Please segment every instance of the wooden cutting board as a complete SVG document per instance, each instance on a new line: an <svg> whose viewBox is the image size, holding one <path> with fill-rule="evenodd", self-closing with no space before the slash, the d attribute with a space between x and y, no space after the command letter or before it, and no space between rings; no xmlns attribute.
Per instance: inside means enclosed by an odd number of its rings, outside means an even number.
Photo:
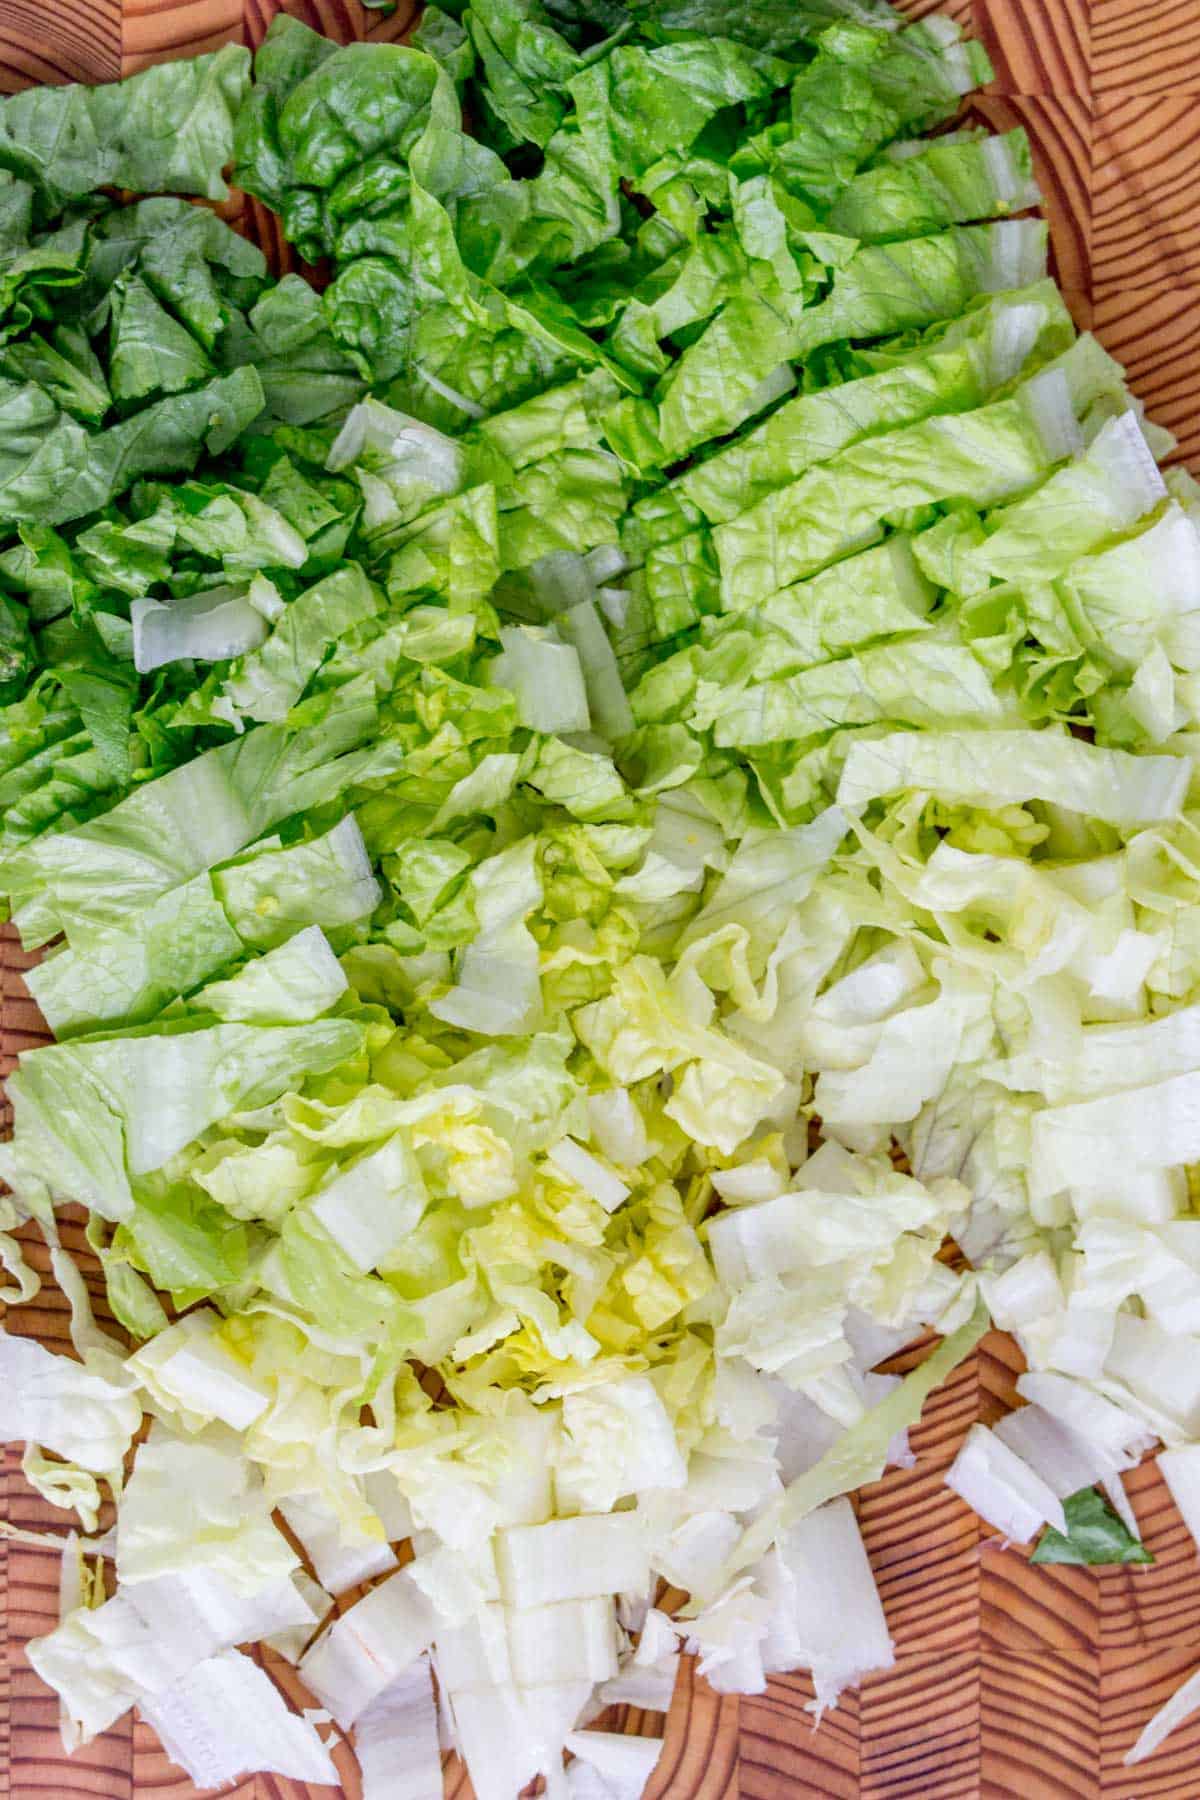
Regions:
<svg viewBox="0 0 1200 1800"><path fill-rule="evenodd" d="M718 1699L688 1673L677 1690L651 1800L1082 1800L1195 1799L1200 1793L1200 1716L1138 1771L1124 1771L1121 1758L1148 1717L1200 1662L1200 1572L1194 1547L1151 1464L1126 1479L1156 1565L1143 1571L1030 1568L1021 1552L1004 1552L940 1479L972 1421L992 1422L1011 1401L1020 1359L1010 1341L996 1333L930 1404L914 1440L919 1465L864 1489L856 1502L898 1653L895 1670L870 1679L813 1733L804 1677L777 1678L763 1697ZM907 0L909 13L950 12L988 44L998 77L971 112L998 130L1019 123L1029 129L1052 216L1056 271L1076 314L1130 370L1133 388L1180 439L1179 457L1200 467L1200 0ZM143 1800L151 1794L186 1800L196 1791L164 1758L151 1731L129 1719L68 1762L60 1753L56 1702L24 1662L24 1642L51 1628L57 1616L55 1553L14 1543L0 1547L7 1654L0 1665L0 1800ZM110 80L150 62L242 40L257 44L278 6L271 0L0 0L0 92L37 82ZM388 16L350 0L293 0L286 9L337 39L400 39L411 21L409 0ZM1 944L0 1072L44 1033L19 978L24 959L9 933ZM0 1504L14 1526L61 1529L64 1520L30 1493L10 1446ZM49 1285L32 1305L13 1312L8 1327L65 1346L64 1304ZM239 1800L321 1800L335 1791L258 1775L231 1790ZM279 254L262 210L246 205L241 220ZM447 1791L467 1800L466 1783L455 1767ZM358 1794L350 1759L342 1753L348 1795ZM88 1267L78 1226L66 1241ZM633 1730L654 1730L652 1714L629 1722ZM287 1666L275 1659L270 1670L287 1686Z"/></svg>

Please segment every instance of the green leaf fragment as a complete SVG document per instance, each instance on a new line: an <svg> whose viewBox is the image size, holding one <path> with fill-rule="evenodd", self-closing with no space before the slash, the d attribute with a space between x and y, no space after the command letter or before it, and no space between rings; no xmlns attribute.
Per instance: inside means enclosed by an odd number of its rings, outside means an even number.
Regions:
<svg viewBox="0 0 1200 1800"><path fill-rule="evenodd" d="M1131 1534L1127 1526L1095 1488L1086 1488L1063 1501L1068 1528L1065 1535L1052 1527L1046 1527L1029 1559L1036 1564L1068 1564L1098 1566L1126 1564L1151 1565L1156 1559L1146 1546Z"/></svg>

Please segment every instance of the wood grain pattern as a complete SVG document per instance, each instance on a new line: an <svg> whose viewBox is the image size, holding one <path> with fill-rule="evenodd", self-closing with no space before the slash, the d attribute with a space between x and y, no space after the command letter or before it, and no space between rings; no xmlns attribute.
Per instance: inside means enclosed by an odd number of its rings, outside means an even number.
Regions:
<svg viewBox="0 0 1200 1800"><path fill-rule="evenodd" d="M51 17L41 0L6 0L0 7L0 92L10 92L31 84L76 81L98 82L116 79L121 71L122 33L122 0L55 0Z"/></svg>
<svg viewBox="0 0 1200 1800"><path fill-rule="evenodd" d="M1096 0L973 0L972 17L974 32L989 50L995 69L994 90L1000 93L1061 98L1086 95L1090 88L1091 17Z"/></svg>
<svg viewBox="0 0 1200 1800"><path fill-rule="evenodd" d="M871 1678L814 1732L806 1677L777 1677L761 1697L717 1697L688 1669L676 1692L650 1800L1164 1800L1193 1800L1200 1791L1200 1716L1179 1731L1152 1762L1128 1772L1121 1759L1143 1723L1200 1661L1200 1575L1194 1546L1151 1463L1125 1480L1157 1562L1153 1569L1035 1569L1022 1554L1005 1550L940 1480L973 1420L992 1422L1012 1403L1019 1360L1012 1343L995 1333L930 1404L913 1438L919 1465L867 1487L855 1500L897 1649L896 1667ZM970 113L993 128L1026 127L1052 217L1055 267L1080 326L1093 325L1155 415L1180 436L1179 456L1200 471L1200 0L905 0L912 17L947 11L987 43L997 78ZM0 1800L191 1800L194 1789L168 1763L147 1726L127 1720L68 1763L58 1749L56 1705L24 1662L23 1644L54 1621L58 1573L51 1551L0 1540ZM155 60L239 40L257 45L278 5L263 0L0 0L0 92L40 81L111 79ZM290 0L288 10L340 40L402 38L416 9L405 0L389 15L348 0ZM0 1074L43 1033L20 976L29 962L6 931L0 941ZM0 1505L8 1520L32 1528L62 1527L63 1518L29 1491L11 1446L0 1471ZM67 1343L65 1305L50 1287L8 1325L60 1347ZM321 1800L335 1791L258 1775L231 1789L237 1800ZM283 267L288 255L266 210L243 199L229 213ZM63 1237L89 1275L102 1317L104 1300L77 1221L67 1221ZM264 1665L286 1693L301 1696L294 1672L268 1652ZM446 1795L471 1800L461 1767L449 1764ZM360 1795L351 1757L337 1750L349 1800ZM653 1730L653 1718L619 1715L615 1728Z"/></svg>

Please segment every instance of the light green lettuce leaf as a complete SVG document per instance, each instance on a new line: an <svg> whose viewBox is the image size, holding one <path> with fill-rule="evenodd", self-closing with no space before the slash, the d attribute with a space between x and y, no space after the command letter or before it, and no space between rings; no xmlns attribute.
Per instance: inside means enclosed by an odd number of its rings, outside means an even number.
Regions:
<svg viewBox="0 0 1200 1800"><path fill-rule="evenodd" d="M818 53L791 83L791 120L781 120L738 147L733 160L738 171L769 166L792 190L829 205L876 152L905 127L929 126L956 112L961 96L990 78L991 67L981 45L963 40L958 25L940 16L897 33L894 12L886 20L855 7L844 24L830 26L817 37Z"/></svg>
<svg viewBox="0 0 1200 1800"><path fill-rule="evenodd" d="M514 471L570 449L594 449L600 445L600 415L616 397L618 389L601 369L550 387L516 406L493 414L479 423L476 431Z"/></svg>
<svg viewBox="0 0 1200 1800"><path fill-rule="evenodd" d="M213 873L213 889L240 939L263 951L283 944L295 932L316 924L328 931L366 918L378 904L382 892L370 866L356 818L350 813L328 832L284 846L275 839Z"/></svg>
<svg viewBox="0 0 1200 1800"><path fill-rule="evenodd" d="M1034 361L1068 344L1074 329L1056 289L1044 282L1025 291L984 301L966 314L949 339L909 350L877 373L803 394L779 407L765 421L684 474L676 485L714 524L730 519L818 463L827 461L860 437L891 430L929 415L954 413L981 406L991 388L1001 386Z"/></svg>
<svg viewBox="0 0 1200 1800"><path fill-rule="evenodd" d="M727 434L778 396L769 383L780 366L799 356L803 347L803 300L776 287L766 292L747 291L732 298L666 374L659 404L658 434L665 461L675 461L711 438Z"/></svg>
<svg viewBox="0 0 1200 1800"><path fill-rule="evenodd" d="M684 353L668 376L660 404L659 434L668 459L678 457L711 437L731 431L759 408L758 390L778 366L843 338L870 338L955 317L977 294L1029 284L1044 273L1045 228L1036 221L1011 221L995 225L969 226L887 247L864 247L834 278L828 298L806 309L781 294L734 300Z"/></svg>
<svg viewBox="0 0 1200 1800"><path fill-rule="evenodd" d="M1042 800L1125 829L1175 819L1181 812L1189 777L1187 761L1171 756L1135 757L1121 751L1099 747L1057 731L1001 731L916 734L905 731L858 741L850 748L839 788L839 804L859 808L874 799L912 789L934 792L955 803L992 809L1031 800Z"/></svg>
<svg viewBox="0 0 1200 1800"><path fill-rule="evenodd" d="M903 509L959 499L996 502L1030 488L1047 476L1064 454L1058 442L1045 436L1038 413L1024 392L965 413L934 416L849 448L789 486L774 491L747 512L716 527L713 535L720 563L726 606L743 606L788 585L880 534L885 516Z"/></svg>
<svg viewBox="0 0 1200 1800"><path fill-rule="evenodd" d="M187 994L242 953L242 943L214 894L207 872L168 890L140 913L136 932L122 919L93 933L86 948L63 947L30 971L29 986L52 1030L61 1039L83 1031L148 1021L177 995Z"/></svg>
<svg viewBox="0 0 1200 1800"><path fill-rule="evenodd" d="M189 1021L124 1037L83 1039L29 1053L9 1082L14 1112L14 1159L22 1175L41 1178L55 1196L80 1200L108 1219L127 1218L135 1202L131 1180L158 1169L203 1130L233 1110L261 1105L356 1053L362 1042L362 1027L347 1019L268 1028L241 1024L194 1025ZM153 1109L144 1106L148 1092L156 1095Z"/></svg>
<svg viewBox="0 0 1200 1800"><path fill-rule="evenodd" d="M271 842L246 859L171 888L139 912L136 931L124 919L88 931L80 947L63 947L30 972L30 988L58 1038L101 1028L147 1022L178 996L187 997L224 968L244 957L246 944L262 949L284 944L291 935L315 924L329 930L359 920L375 909L381 892L372 874L352 814L322 836L285 849Z"/></svg>
<svg viewBox="0 0 1200 1800"><path fill-rule="evenodd" d="M543 896L536 864L536 842L527 838L479 864L470 877L477 933L456 958L454 986L429 1006L434 1016L461 1029L488 1036L513 1036L528 1032L542 1022L538 947L525 922Z"/></svg>
<svg viewBox="0 0 1200 1800"><path fill-rule="evenodd" d="M141 786L98 821L47 836L7 860L4 874L16 921L31 942L43 942L60 930L84 940L90 927L120 924L134 910L236 853L280 820L335 798L369 771L393 766L395 758L385 745L363 744L376 726L374 702L349 696L320 723L291 733L282 726L263 726Z"/></svg>
<svg viewBox="0 0 1200 1800"><path fill-rule="evenodd" d="M1044 580L1066 570L1071 563L1137 523L1166 497L1166 490L1134 413L1128 412L1104 425L1087 451L1029 496L991 518L986 541L966 557L968 570L1003 580L1027 576Z"/></svg>
<svg viewBox="0 0 1200 1800"><path fill-rule="evenodd" d="M229 978L210 983L192 998L192 1010L210 1013L226 1021L273 1025L309 1023L323 1015L347 993L348 982L321 929L315 925L303 928L284 943L251 960Z"/></svg>
<svg viewBox="0 0 1200 1800"><path fill-rule="evenodd" d="M208 703L211 718L282 723L299 700L331 648L380 611L383 598L358 565L350 562L286 603L265 641L237 659ZM181 722L190 722L193 715L188 704L181 711Z"/></svg>
<svg viewBox="0 0 1200 1800"><path fill-rule="evenodd" d="M1200 650L1200 533L1178 503L1171 502L1144 530L1072 563L1056 584L1081 643L1116 667L1135 668L1158 641L1163 643L1175 668L1194 670Z"/></svg>
<svg viewBox="0 0 1200 1800"><path fill-rule="evenodd" d="M627 1085L665 1071L675 1073L672 1095L663 1110L694 1139L730 1155L768 1112L781 1091L782 1077L714 1025L697 1021L691 1014L686 986L673 986L659 965L647 956L637 956L616 971L610 996L578 1010L572 1021L576 1033L602 1069L618 1084Z"/></svg>
<svg viewBox="0 0 1200 1800"><path fill-rule="evenodd" d="M968 647L931 635L926 638L861 649L855 656L785 677L744 687L736 696L707 679L700 682L689 719L698 729L710 729L719 746L747 746L808 739L842 727L896 721L937 729L957 723L983 726L1004 721L1005 710L985 669Z"/></svg>
<svg viewBox="0 0 1200 1800"><path fill-rule="evenodd" d="M498 494L501 568L522 569L548 555L560 552L582 552L617 540L617 523L627 503L628 489L620 462L607 450L568 449L522 468Z"/></svg>
<svg viewBox="0 0 1200 1800"><path fill-rule="evenodd" d="M369 1342L376 1350L389 1345L395 1352L405 1340L412 1341L421 1336L421 1317L412 1313L394 1289L377 1277L361 1274L350 1257L306 1207L297 1207L285 1217L272 1260L263 1271L264 1283L316 1321L321 1328L346 1344Z"/></svg>
<svg viewBox="0 0 1200 1800"><path fill-rule="evenodd" d="M976 141L932 145L917 155L861 173L838 196L827 221L831 228L868 244L928 235L955 224L963 224L1022 211L1040 204L1026 132L1017 130Z"/></svg>
<svg viewBox="0 0 1200 1800"><path fill-rule="evenodd" d="M718 647L726 630L735 635L744 622L764 625L782 641L778 654L794 666L811 665L869 642L872 638L908 634L917 629L932 606L933 592L924 579L913 555L914 541L895 533L881 544L759 602L748 615L737 614L714 631L712 641ZM769 661L762 673L771 673Z"/></svg>
<svg viewBox="0 0 1200 1800"><path fill-rule="evenodd" d="M577 819L588 821L609 819L624 820L633 815L634 806L626 786L610 757L602 752L573 745L560 738L548 737L540 740L532 765L522 773L522 779L539 792L547 802L562 806Z"/></svg>
<svg viewBox="0 0 1200 1800"><path fill-rule="evenodd" d="M829 296L806 313L796 355L847 338L871 338L955 318L979 295L1024 287L1046 275L1047 231L1041 221L1013 220L981 225L970 225L888 246L865 246L834 276Z"/></svg>
<svg viewBox="0 0 1200 1800"><path fill-rule="evenodd" d="M975 40L964 38L960 24L944 16L938 15L904 27L895 37L884 39L884 53L871 61L869 70L874 88L890 102L905 123L925 129L956 111L962 96L989 81L993 72L985 48Z"/></svg>
<svg viewBox="0 0 1200 1800"><path fill-rule="evenodd" d="M950 967L940 971L940 987L932 999L919 992L916 1003L894 1011L884 1021L864 1062L849 1070L828 1067L819 1074L814 1090L814 1101L831 1136L850 1145L872 1136L884 1138L892 1123L911 1121L944 1091L956 1062L973 1062L991 1037L992 982L969 971Z"/></svg>
<svg viewBox="0 0 1200 1800"><path fill-rule="evenodd" d="M830 808L810 824L791 831L760 830L747 832L695 918L690 921L680 941L684 949L734 924L745 931L752 967L761 968L783 932L790 908L801 905L833 857L849 826L846 816L837 808Z"/></svg>
<svg viewBox="0 0 1200 1800"><path fill-rule="evenodd" d="M922 629L935 595L916 565L909 538L897 533L880 544L725 619L711 622L702 641L656 664L642 678L629 696L635 719L642 724L685 718L701 680L732 694L755 680L792 674L884 637L911 636Z"/></svg>
<svg viewBox="0 0 1200 1800"><path fill-rule="evenodd" d="M500 574L500 530L494 485L486 483L473 487L424 513L410 525L380 532L377 539L380 549L398 545L388 564L387 582L389 597L395 601L406 595L425 593L443 596L456 609L466 608L487 598Z"/></svg>
<svg viewBox="0 0 1200 1800"><path fill-rule="evenodd" d="M875 66L895 47L882 32L850 28L825 33L816 57L797 74L791 86L789 119L739 151L738 161L745 165L752 157L769 165L790 188L827 205L869 157L901 129L905 118L892 97L881 92L872 78Z"/></svg>

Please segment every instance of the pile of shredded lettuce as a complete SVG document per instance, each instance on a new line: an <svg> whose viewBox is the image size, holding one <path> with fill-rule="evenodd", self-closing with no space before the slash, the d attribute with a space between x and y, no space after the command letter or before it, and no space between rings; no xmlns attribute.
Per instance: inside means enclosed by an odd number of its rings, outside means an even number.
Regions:
<svg viewBox="0 0 1200 1800"><path fill-rule="evenodd" d="M412 45L337 45L280 16L254 59L233 47L98 89L38 90L0 101L0 884L25 947L50 947L28 982L58 1042L24 1054L13 1076L1 1250L15 1300L37 1291L14 1230L36 1220L71 1308L74 1358L2 1334L0 1418L38 1492L81 1522L64 1544L62 1623L29 1649L77 1744L136 1707L200 1786L258 1769L335 1782L324 1727L351 1735L369 1800L438 1800L442 1748L462 1753L480 1800L510 1800L538 1774L554 1800L635 1800L654 1767L659 1740L583 1729L612 1701L665 1713L684 1648L719 1692L759 1692L775 1671L810 1670L818 1712L894 1652L848 1493L911 1457L905 1432L992 1318L1025 1352L1021 1409L969 1434L948 1481L999 1532L1048 1561L1149 1561L1119 1477L1151 1444L1189 1526L1200 1525L1200 683L1200 495L1095 339L1078 333L1052 280L1025 134L945 128L988 66L945 18L908 25L882 0L478 0L425 13ZM221 199L228 166L329 284L281 278L211 210L159 192ZM121 1338L97 1324L55 1216L81 1204ZM297 1714L242 1646L262 1641L293 1661L322 1711ZM878 1366L931 1329L943 1342L902 1381ZM1200 1698L1189 1683L1138 1743L1143 1754Z"/></svg>

